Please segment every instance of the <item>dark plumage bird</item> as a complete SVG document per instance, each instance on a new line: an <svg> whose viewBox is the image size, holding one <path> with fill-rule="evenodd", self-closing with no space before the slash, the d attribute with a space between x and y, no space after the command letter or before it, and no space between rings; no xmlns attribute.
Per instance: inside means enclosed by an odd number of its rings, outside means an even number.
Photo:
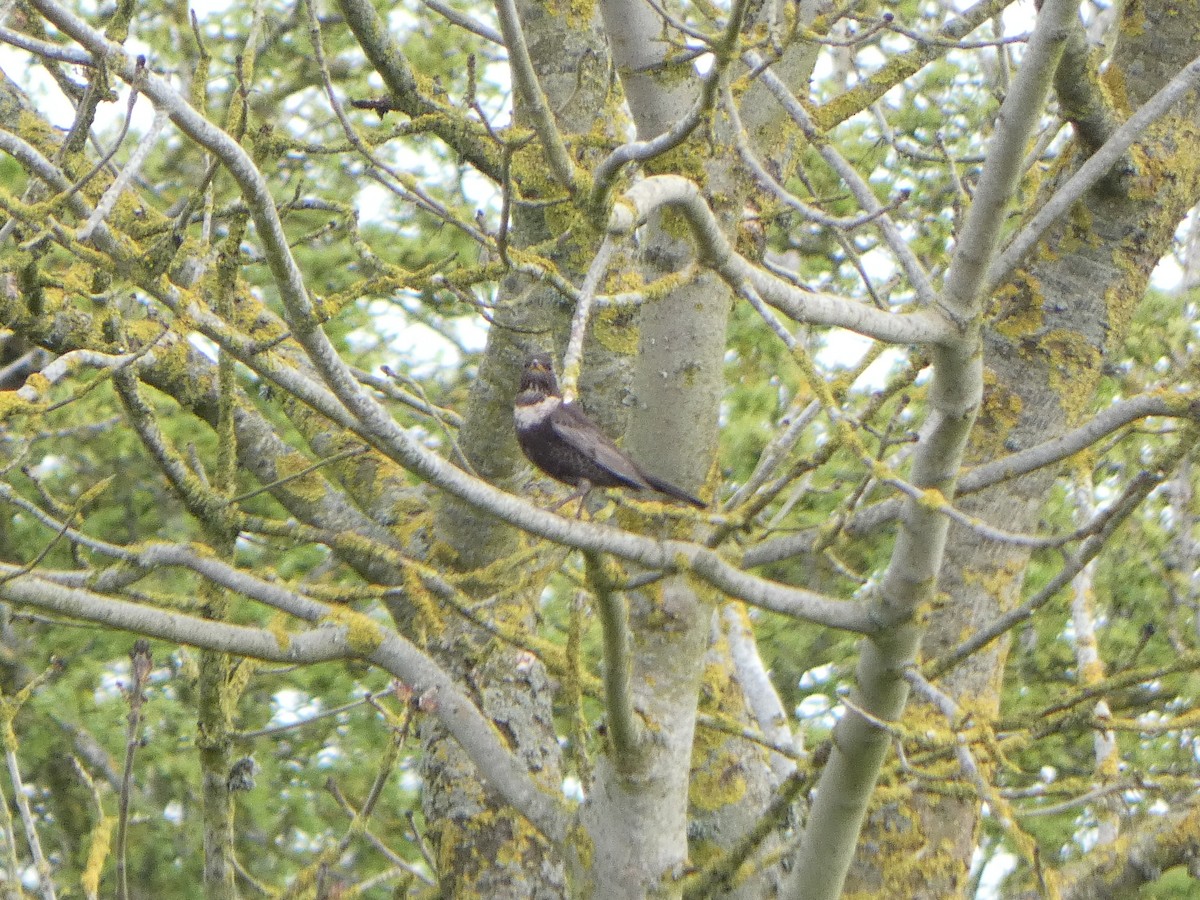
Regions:
<svg viewBox="0 0 1200 900"><path fill-rule="evenodd" d="M707 506L702 500L662 479L647 473L611 440L573 403L565 402L561 396L548 353L535 353L527 359L514 405L514 422L519 443L526 457L540 470L557 480L576 487L581 495L592 487L614 487L654 491L701 508Z"/></svg>

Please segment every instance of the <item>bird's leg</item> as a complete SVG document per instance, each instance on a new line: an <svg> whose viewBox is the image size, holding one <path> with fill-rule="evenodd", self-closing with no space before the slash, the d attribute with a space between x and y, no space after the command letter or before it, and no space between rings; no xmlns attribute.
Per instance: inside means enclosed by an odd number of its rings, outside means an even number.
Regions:
<svg viewBox="0 0 1200 900"><path fill-rule="evenodd" d="M587 499L592 489L591 483L585 479L581 479L579 486L580 494L580 501L575 516L577 520L581 519L583 512L585 508Z"/></svg>
<svg viewBox="0 0 1200 900"><path fill-rule="evenodd" d="M581 479L576 486L576 490L563 499L554 504L550 509L551 512L555 512L575 499L581 499L580 507L574 518L580 518L584 503L588 494L592 488L591 483L585 479Z"/></svg>

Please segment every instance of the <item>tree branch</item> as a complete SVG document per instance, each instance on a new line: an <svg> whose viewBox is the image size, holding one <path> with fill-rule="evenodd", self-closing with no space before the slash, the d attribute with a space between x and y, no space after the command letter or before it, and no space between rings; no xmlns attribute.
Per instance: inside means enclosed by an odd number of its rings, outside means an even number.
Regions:
<svg viewBox="0 0 1200 900"><path fill-rule="evenodd" d="M1022 173L1026 146L1047 96L1074 18L1079 13L1077 4L1047 2L1040 8L1036 27L1015 80L998 113L994 133L988 145L986 161L960 233L943 292L942 303L947 313L961 325L977 320L982 311L982 297L990 295L995 280L987 277L1015 187Z"/></svg>
<svg viewBox="0 0 1200 900"><path fill-rule="evenodd" d="M1101 180L1152 123L1164 115L1178 102L1190 94L1200 83L1200 57L1197 57L1177 74L1119 128L1112 135L1037 212L1014 239L992 263L987 272L984 293L991 294L1006 279L1052 224L1068 211L1090 188Z"/></svg>
<svg viewBox="0 0 1200 900"><path fill-rule="evenodd" d="M615 590L604 571L604 559L594 554L585 554L588 582L595 599L601 622L604 646L604 666L603 677L608 727L612 743L614 764L618 771L627 772L633 770L642 733L633 708L630 681L632 670L631 645L628 605L622 593Z"/></svg>
<svg viewBox="0 0 1200 900"><path fill-rule="evenodd" d="M418 120L483 174L497 183L502 179L499 157L483 126L457 118L456 111L442 107L420 93L415 75L400 44L393 38L386 23L369 0L337 0L337 5L371 64L383 79L399 109L414 120ZM93 50L97 49L84 41L79 41Z"/></svg>
<svg viewBox="0 0 1200 900"><path fill-rule="evenodd" d="M393 631L357 613L350 623L287 635L190 616L107 597L82 589L64 587L6 565L0 565L0 587L0 597L9 602L52 611L61 615L164 640L262 660L294 664L360 658L376 664L406 684L423 702L422 708L439 719L472 759L483 778L552 842L561 843L566 839L568 820L557 799L534 783L525 767L502 743L494 727L430 658ZM309 621L336 621L347 617L320 603L238 571L215 559L194 557L188 550L163 546L141 559L169 561L192 569L231 590L248 589L253 597Z"/></svg>
<svg viewBox="0 0 1200 900"><path fill-rule="evenodd" d="M529 116L555 178L572 195L578 192L577 177L573 163L560 134L530 57L514 0L496 0L497 15L509 57L510 72L520 97L524 102L524 110L519 105L516 110Z"/></svg>
<svg viewBox="0 0 1200 900"><path fill-rule="evenodd" d="M872 606L881 628L861 644L852 709L835 725L830 758L821 773L794 872L785 894L792 900L833 900L841 893L876 780L889 745L889 735L876 723L896 721L905 708L908 688L900 673L914 662L924 629L916 612L935 598L950 520L922 501L911 497L904 502L896 542ZM1001 214L1015 187L1024 146L1043 107L1068 21L1078 8L1074 0L1044 0L1024 63L1002 108L978 192L953 259L940 306L961 328L961 337L932 347L933 374L928 395L929 409L913 457L911 484L952 499L956 480L983 393L982 355L979 336L983 309L978 294L1002 224Z"/></svg>
<svg viewBox="0 0 1200 900"><path fill-rule="evenodd" d="M959 479L956 496L968 495L1066 459L1134 421L1151 416L1167 416L1193 419L1197 417L1197 400L1187 395L1166 395L1156 392L1143 394L1111 405L1082 425L1050 441L968 470ZM811 551L817 538L813 531L763 542L746 550L742 563L751 568L768 564ZM842 527L851 535L865 534L893 520L901 512L902 500L893 497L857 512Z"/></svg>
<svg viewBox="0 0 1200 900"><path fill-rule="evenodd" d="M624 203L614 207L609 226L610 232L626 234L643 224L654 211L662 207L674 208L685 216L697 243L702 262L713 269L737 292L747 283L769 304L797 322L842 327L866 336L896 344L932 344L951 339L954 328L933 310L902 314L883 311L833 295L803 291L786 281L751 264L735 251L725 238L718 222L694 183L679 176L664 175L647 178L639 182L623 195Z"/></svg>
<svg viewBox="0 0 1200 900"><path fill-rule="evenodd" d="M745 55L747 64L757 71L761 69L760 77L765 85L825 161L847 186L864 212L872 217L889 248L908 278L921 304L929 308L935 301L936 293L925 270L909 246L908 240L900 232L870 186L817 129L803 106L780 79L769 69L764 68L764 62L757 54L750 52Z"/></svg>

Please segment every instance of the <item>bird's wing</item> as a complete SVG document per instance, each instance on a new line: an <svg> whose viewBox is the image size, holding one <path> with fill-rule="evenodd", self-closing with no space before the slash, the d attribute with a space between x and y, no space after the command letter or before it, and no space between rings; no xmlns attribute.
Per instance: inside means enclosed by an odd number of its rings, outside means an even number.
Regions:
<svg viewBox="0 0 1200 900"><path fill-rule="evenodd" d="M555 411L551 420L554 431L561 440L631 487L644 490L650 487L643 473L633 460L619 448L573 403L563 403Z"/></svg>

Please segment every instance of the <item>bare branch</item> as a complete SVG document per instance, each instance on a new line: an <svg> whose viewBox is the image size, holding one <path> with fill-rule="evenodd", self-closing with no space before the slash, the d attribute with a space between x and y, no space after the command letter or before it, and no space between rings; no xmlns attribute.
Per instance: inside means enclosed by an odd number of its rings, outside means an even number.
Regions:
<svg viewBox="0 0 1200 900"><path fill-rule="evenodd" d="M1119 128L1112 135L1033 216L1021 231L989 267L983 293L990 294L1002 283L1039 240L1048 228L1070 209L1090 188L1101 180L1152 123L1164 115L1178 102L1200 85L1200 57L1197 57L1177 74Z"/></svg>
<svg viewBox="0 0 1200 900"><path fill-rule="evenodd" d="M616 249L616 241L613 235L607 233L590 265L580 290L580 294L572 320L567 347L563 360L561 386L564 403L574 400L579 372L582 360L583 343L589 320L592 304L600 285L607 273L609 263Z"/></svg>
<svg viewBox="0 0 1200 900"><path fill-rule="evenodd" d="M534 783L525 767L501 742L493 726L463 694L433 660L392 631L357 613L352 624L318 628L285 636L267 630L228 624L105 597L91 591L63 587L34 575L16 575L0 582L0 598L130 632L183 644L274 662L308 663L355 658L368 659L405 683L415 694L427 698L425 709L435 715L458 741L488 781L515 808L523 813L549 840L559 843L566 838L567 822L557 800ZM204 574L215 573L230 582L254 588L259 597L272 596L290 613L305 613L309 621L339 621L330 608L289 591L236 572L215 559L189 559L187 551L176 551L175 560ZM0 566L0 573L7 575L17 571L10 566Z"/></svg>
<svg viewBox="0 0 1200 900"><path fill-rule="evenodd" d="M829 166L834 170L851 191L863 211L873 217L884 239L911 283L921 304L927 307L934 305L936 295L928 275L900 232L877 199L871 187L820 133L803 107L783 82L766 65L756 53L747 53L744 58L749 66L760 73L759 77Z"/></svg>
<svg viewBox="0 0 1200 900"><path fill-rule="evenodd" d="M509 62L513 80L524 103L524 112L529 115L556 180L573 195L578 189L575 167L563 141L529 55L523 31L514 0L496 0L496 7L499 21L509 55Z"/></svg>
<svg viewBox="0 0 1200 900"><path fill-rule="evenodd" d="M91 55L82 51L37 39L0 25L0 41L25 50L45 59L50 59L91 68L95 65Z"/></svg>
<svg viewBox="0 0 1200 900"><path fill-rule="evenodd" d="M722 616L725 632L728 638L737 678L763 736L774 746L790 748L791 757L772 751L770 762L775 782L780 784L797 769L793 759L798 753L786 711L758 650L751 624L742 605L730 603L724 606Z"/></svg>
<svg viewBox="0 0 1200 900"><path fill-rule="evenodd" d="M1016 477L1062 461L1091 446L1104 437L1137 420L1148 416L1195 417L1194 400L1188 395L1173 397L1155 391L1112 404L1087 422L1065 434L1039 445L970 469L961 476L956 494L961 496L977 492ZM749 568L765 565L809 551L815 542L814 534L807 533L766 541L747 549L744 560ZM852 534L866 533L891 521L899 514L901 503L898 499L889 499L855 513L843 526Z"/></svg>
<svg viewBox="0 0 1200 900"><path fill-rule="evenodd" d="M1027 142L1040 115L1074 18L1078 13L1078 5L1067 3L1046 3L1040 9L1035 30L1010 91L1005 98L997 117L998 125L989 143L986 162L966 217L946 280L942 302L947 313L962 325L976 319L981 311L982 298L992 292L993 279L985 277L993 260L1006 213L1022 169Z"/></svg>
<svg viewBox="0 0 1200 900"><path fill-rule="evenodd" d="M449 5L438 0L421 0L425 5L451 22L497 45L504 45L503 35L485 23L459 12Z"/></svg>
<svg viewBox="0 0 1200 900"><path fill-rule="evenodd" d="M833 295L801 291L786 281L756 267L735 252L724 236L718 222L694 184L678 176L653 176L638 183L623 195L629 206L619 204L614 208L608 230L620 233L630 232L644 222L654 210L667 205L685 214L698 245L701 261L715 271L737 292L743 284L749 284L770 304L797 322L837 326L887 342L905 344L930 344L952 339L953 328L934 310L900 314L886 312Z"/></svg>
<svg viewBox="0 0 1200 900"><path fill-rule="evenodd" d="M614 589L604 570L604 560L595 554L586 554L587 575L600 617L604 642L604 681L607 718L613 744L614 762L619 770L631 771L637 760L637 751L643 732L634 713L630 685L632 669L632 638L630 630L628 603L620 591Z"/></svg>

